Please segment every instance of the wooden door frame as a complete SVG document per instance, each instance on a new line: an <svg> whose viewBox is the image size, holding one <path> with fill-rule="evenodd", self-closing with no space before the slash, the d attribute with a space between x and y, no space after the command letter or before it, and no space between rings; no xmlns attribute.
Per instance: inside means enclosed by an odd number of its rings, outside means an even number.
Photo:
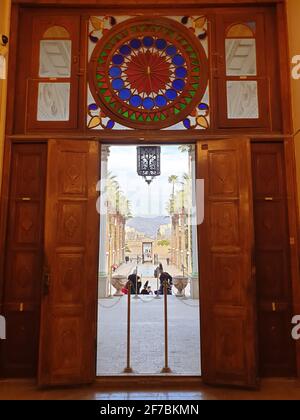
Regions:
<svg viewBox="0 0 300 420"><path fill-rule="evenodd" d="M18 28L20 11L25 10L27 6L58 6L54 0L13 0L11 15L10 46L10 52L8 68L8 90L10 94L7 99L6 133L4 155L4 162L0 203L0 312L2 307L2 300L4 281L4 251L6 242L9 188L10 188L11 154L12 144L19 142L25 143L40 142L47 143L49 138L76 138L81 141L95 139L102 144L144 144L148 142L155 144L175 144L194 143L198 140L225 139L231 137L234 130L225 130L214 133L208 133L192 130L182 132L166 131L151 132L140 130L132 131L128 130L111 132L84 133L79 129L75 132L46 133L24 134L16 135L14 129L14 106L16 90L15 85L19 33ZM265 133L241 130L239 134L250 137L252 142L269 141L284 142L288 200L288 217L290 238L295 241L291 245L292 289L295 314L300 314L300 281L299 268L300 246L299 217L297 185L295 162L295 153L292 118L290 75L288 51L288 38L286 8L286 0L263 0L263 4L274 5L276 13L277 27L278 51L280 66L280 80L281 102L285 104L285 111L282 118L282 132ZM181 0L171 11L186 11L187 7L196 12L203 9L203 5L210 7L217 3L212 0ZM113 10L124 12L137 9L136 0L128 0L125 7L124 0L116 0L115 4L118 8ZM90 10L97 12L101 6L107 9L112 5L108 0L89 0ZM73 13L78 13L78 7L86 7L86 0L74 0L67 5L66 11L73 7ZM149 0L141 0L138 7L141 12L148 13L153 2ZM164 0L163 4L158 6L158 13L164 13L173 1ZM297 372L300 379L300 339L297 343ZM240 7L249 5L258 6L259 2L252 0L241 0ZM219 6L231 6L235 4L232 0L220 0Z"/></svg>
<svg viewBox="0 0 300 420"><path fill-rule="evenodd" d="M288 209L289 233L291 239L292 239L290 259L291 265L292 287L294 311L295 314L300 313L300 298L299 267L298 263L299 253L299 242L297 210L297 196L295 163L294 146L293 139L288 136L269 136L263 139L257 138L252 138L250 142L280 142L284 144L286 173L288 197L287 205ZM100 144L100 150L102 145L138 145L151 143L154 144L173 145L180 144L196 144L198 140L217 140L235 137L230 135L214 136L202 134L192 136L195 139L189 138L182 141L182 133L170 134L166 133L159 140L156 132L142 132L139 137L135 131L134 133L123 140L118 139L113 135L106 134L103 138L97 140ZM21 143L23 144L36 142L43 143L47 143L47 138L44 136L36 136L30 140L26 137L22 136L8 136L6 140L5 153L0 210L0 249L4 251L6 243L9 191L10 187L11 155L12 147L14 143ZM2 301L4 285L4 253L0 252L0 311L2 308ZM95 378L97 383L104 385L108 383L113 386L116 386L116 381L114 377L97 377L95 371ZM300 341L297 341L296 348L297 375L300 379ZM174 386L178 381L178 375L161 381L166 387L174 380ZM142 384L146 377L141 376L133 379L132 384L137 383ZM191 385L195 383L195 377L186 376L185 378ZM121 384L119 385L128 383L128 378L117 377ZM91 139L80 136L76 139L79 141L86 141ZM150 382L155 385L157 382L157 377L153 376ZM199 384L200 377L196 377ZM200 328L200 339L201 337L201 326ZM149 384L148 377L147 378L147 384Z"/></svg>

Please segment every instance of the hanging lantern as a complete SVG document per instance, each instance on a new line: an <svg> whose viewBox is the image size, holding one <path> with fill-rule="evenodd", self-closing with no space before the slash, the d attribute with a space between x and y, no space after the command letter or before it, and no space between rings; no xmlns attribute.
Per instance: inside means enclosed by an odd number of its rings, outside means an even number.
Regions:
<svg viewBox="0 0 300 420"><path fill-rule="evenodd" d="M155 177L161 175L160 168L160 156L161 150L159 146L137 146L137 171L138 175L143 177L148 185L152 182Z"/></svg>

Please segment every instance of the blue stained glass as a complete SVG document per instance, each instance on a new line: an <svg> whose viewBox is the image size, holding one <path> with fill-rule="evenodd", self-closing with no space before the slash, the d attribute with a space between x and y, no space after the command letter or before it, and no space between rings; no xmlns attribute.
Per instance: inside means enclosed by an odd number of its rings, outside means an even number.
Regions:
<svg viewBox="0 0 300 420"><path fill-rule="evenodd" d="M169 100L173 100L176 99L177 95L177 92L175 90L171 89L170 89L168 90L167 90L165 94L166 96Z"/></svg>
<svg viewBox="0 0 300 420"><path fill-rule="evenodd" d="M173 88L177 90L178 91L184 90L183 89L185 85L185 82L181 79L175 79L172 84Z"/></svg>
<svg viewBox="0 0 300 420"><path fill-rule="evenodd" d="M129 89L125 88L119 91L119 97L123 100L127 100L129 99L131 95L131 91Z"/></svg>
<svg viewBox="0 0 300 420"><path fill-rule="evenodd" d="M178 67L177 69L176 67L175 73L176 77L181 78L185 78L187 75L187 70L183 67Z"/></svg>
<svg viewBox="0 0 300 420"><path fill-rule="evenodd" d="M98 110L98 105L94 103L90 104L89 104L88 108L90 111L94 111Z"/></svg>
<svg viewBox="0 0 300 420"><path fill-rule="evenodd" d="M106 128L108 129L112 129L114 127L115 123L113 120L109 120L107 123Z"/></svg>
<svg viewBox="0 0 300 420"><path fill-rule="evenodd" d="M125 55L129 55L131 53L131 49L128 45L124 44L126 45L121 46L119 51L120 51L121 54Z"/></svg>
<svg viewBox="0 0 300 420"><path fill-rule="evenodd" d="M143 103L143 107L146 109L152 109L154 105L154 101L150 98L148 97L144 99Z"/></svg>
<svg viewBox="0 0 300 420"><path fill-rule="evenodd" d="M166 48L167 44L167 42L163 39L157 39L155 44L156 44L157 49L162 50Z"/></svg>
<svg viewBox="0 0 300 420"><path fill-rule="evenodd" d="M146 36L148 37L144 37L143 42L144 46L148 48L152 46L154 42L154 39L152 37Z"/></svg>
<svg viewBox="0 0 300 420"><path fill-rule="evenodd" d="M121 65L124 61L124 57L122 55L118 54L114 55L112 58L112 62L117 65Z"/></svg>
<svg viewBox="0 0 300 420"><path fill-rule="evenodd" d="M180 54L176 54L173 58L172 60L173 64L177 66L181 66L183 65L185 61L184 59Z"/></svg>
<svg viewBox="0 0 300 420"><path fill-rule="evenodd" d="M167 98L166 100L165 96L159 95L155 98L155 101L156 105L160 107L164 107L167 103Z"/></svg>
<svg viewBox="0 0 300 420"><path fill-rule="evenodd" d="M177 50L177 48L175 46L171 45L169 46L168 46L166 50L166 54L170 56L174 56L176 54Z"/></svg>
<svg viewBox="0 0 300 420"><path fill-rule="evenodd" d="M130 46L134 49L139 49L141 46L142 45L140 40L138 39L132 39L130 42Z"/></svg>
<svg viewBox="0 0 300 420"><path fill-rule="evenodd" d="M122 89L124 85L124 81L122 79L118 78L119 79L115 79L112 81L112 85L113 89L118 90Z"/></svg>
<svg viewBox="0 0 300 420"><path fill-rule="evenodd" d="M91 35L89 35L89 37L91 41L91 42L96 43L99 41L99 38L95 36Z"/></svg>
<svg viewBox="0 0 300 420"><path fill-rule="evenodd" d="M183 124L186 129L190 129L191 127L191 123L189 119L187 118L183 120Z"/></svg>
<svg viewBox="0 0 300 420"><path fill-rule="evenodd" d="M121 69L118 67L111 67L109 71L110 76L113 77L119 77L121 74Z"/></svg>
<svg viewBox="0 0 300 420"><path fill-rule="evenodd" d="M209 109L208 105L204 103L200 103L198 106L198 109L201 110L208 110Z"/></svg>
<svg viewBox="0 0 300 420"><path fill-rule="evenodd" d="M142 98L138 95L133 95L130 99L130 105L135 106L133 107L138 107L140 106L142 102Z"/></svg>

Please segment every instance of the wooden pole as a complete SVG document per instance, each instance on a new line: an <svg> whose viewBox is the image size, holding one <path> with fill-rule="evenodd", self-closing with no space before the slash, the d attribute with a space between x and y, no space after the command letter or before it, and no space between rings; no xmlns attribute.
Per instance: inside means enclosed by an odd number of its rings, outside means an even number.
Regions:
<svg viewBox="0 0 300 420"><path fill-rule="evenodd" d="M125 369L124 368L124 373L133 373L133 371L130 365L131 365L131 357L130 359L131 353L131 284L132 283L128 282L128 291L127 298L128 296L127 302L128 300L127 311L127 365Z"/></svg>
<svg viewBox="0 0 300 420"><path fill-rule="evenodd" d="M165 365L161 372L162 373L171 373L171 370L168 365L168 299L167 295L168 289L168 281L164 280L164 327L164 331L165 351Z"/></svg>

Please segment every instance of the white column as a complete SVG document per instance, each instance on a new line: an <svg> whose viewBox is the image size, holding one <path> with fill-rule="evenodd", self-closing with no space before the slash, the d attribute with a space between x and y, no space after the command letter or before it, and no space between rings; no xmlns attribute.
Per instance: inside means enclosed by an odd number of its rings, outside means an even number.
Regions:
<svg viewBox="0 0 300 420"><path fill-rule="evenodd" d="M191 298L195 299L199 299L199 286L198 263L198 253L197 232L197 228L196 217L192 217L192 247L191 251L192 255L191 254L192 262L191 260L192 266L192 272L190 280L191 280ZM192 207L195 212L196 206L196 174L195 157L195 153L194 148L191 148L189 155L191 166L192 190Z"/></svg>
<svg viewBox="0 0 300 420"><path fill-rule="evenodd" d="M100 204L101 213L100 218L100 230L99 253L99 274L98 297L102 298L107 296L109 278L108 277L107 257L106 254L107 251L106 246L107 224L108 218L107 210L105 201L107 200L106 194L101 191ZM108 168L109 146L102 145L101 148L101 190L105 189L105 183L107 178Z"/></svg>

